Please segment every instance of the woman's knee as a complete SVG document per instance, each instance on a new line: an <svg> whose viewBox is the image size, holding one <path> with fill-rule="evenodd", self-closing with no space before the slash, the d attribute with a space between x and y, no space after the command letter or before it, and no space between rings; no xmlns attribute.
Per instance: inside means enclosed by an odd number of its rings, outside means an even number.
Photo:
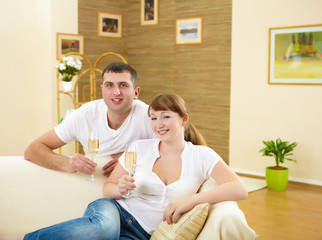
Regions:
<svg viewBox="0 0 322 240"><path fill-rule="evenodd" d="M216 220L219 221L229 224L229 222L234 221L240 221L245 222L245 217L243 213L239 208L236 202L232 201L226 201L228 202L223 202L215 204L213 211L213 213L216 217Z"/></svg>

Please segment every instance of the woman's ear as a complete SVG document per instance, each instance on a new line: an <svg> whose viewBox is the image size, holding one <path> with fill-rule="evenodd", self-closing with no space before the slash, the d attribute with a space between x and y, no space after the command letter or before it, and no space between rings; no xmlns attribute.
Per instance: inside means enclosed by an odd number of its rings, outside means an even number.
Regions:
<svg viewBox="0 0 322 240"><path fill-rule="evenodd" d="M184 126L188 123L189 117L188 113L187 112L183 118L182 126L183 125Z"/></svg>

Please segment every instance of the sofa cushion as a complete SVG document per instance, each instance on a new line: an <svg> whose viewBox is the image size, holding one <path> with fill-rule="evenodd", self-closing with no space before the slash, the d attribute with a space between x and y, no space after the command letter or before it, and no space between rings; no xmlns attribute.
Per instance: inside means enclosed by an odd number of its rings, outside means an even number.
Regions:
<svg viewBox="0 0 322 240"><path fill-rule="evenodd" d="M198 235L202 229L208 215L209 203L203 203L205 204L200 204L196 206L191 210L183 215L181 217L177 223L169 225L164 221L160 223L158 227L153 233L150 240L165 240L163 239L172 240L195 240Z"/></svg>

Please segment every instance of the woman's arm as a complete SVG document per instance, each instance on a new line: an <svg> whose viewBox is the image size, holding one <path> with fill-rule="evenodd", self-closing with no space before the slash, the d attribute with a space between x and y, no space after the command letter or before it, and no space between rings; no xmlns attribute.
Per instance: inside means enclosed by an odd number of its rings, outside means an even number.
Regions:
<svg viewBox="0 0 322 240"><path fill-rule="evenodd" d="M219 161L215 166L213 170L211 175L218 185L218 186L206 192L202 193L198 193L200 199L199 201L212 203L211 204L223 201L236 201L248 198L248 192L246 187L244 183L239 176L235 174L227 164L223 161Z"/></svg>
<svg viewBox="0 0 322 240"><path fill-rule="evenodd" d="M119 199L124 195L128 193L128 191L135 189L134 178L128 175L128 173L122 166L119 162L118 162L110 176L106 181L103 186L102 192L103 196L103 197L113 199Z"/></svg>
<svg viewBox="0 0 322 240"><path fill-rule="evenodd" d="M186 212L190 210L195 206L199 204L208 202L208 203L212 204L223 201L234 201L241 200L247 198L248 194L245 184L242 181L226 164L224 161L219 161L215 166L213 170L211 175L218 184L218 186L208 191L194 194L182 199L170 202L164 211L163 220L170 224L177 222L181 215Z"/></svg>

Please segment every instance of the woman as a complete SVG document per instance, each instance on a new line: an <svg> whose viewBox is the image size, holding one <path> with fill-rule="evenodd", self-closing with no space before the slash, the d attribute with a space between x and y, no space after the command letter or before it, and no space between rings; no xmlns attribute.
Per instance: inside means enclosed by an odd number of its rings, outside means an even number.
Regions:
<svg viewBox="0 0 322 240"><path fill-rule="evenodd" d="M70 239L89 239L93 240L106 239L149 239L152 233L162 220L170 224L177 222L181 215L190 210L198 204L207 202L211 204L228 200L240 200L246 198L248 194L243 182L239 178L212 149L206 147L203 138L199 133L189 122L189 116L182 98L174 94L160 94L154 98L149 108L152 129L156 135L157 139L141 140L134 143L129 147L129 151L135 148L137 152L137 163L134 177L129 176L124 164L124 153L120 158L118 163L111 175L103 186L103 198L90 203L83 217L62 223L25 235L24 240L35 239ZM206 192L196 193L201 184L210 176L220 185ZM122 197L132 190L136 193L135 197L126 198Z"/></svg>
<svg viewBox="0 0 322 240"><path fill-rule="evenodd" d="M140 225L138 229L143 228L147 233L151 234L162 220L170 224L177 222L181 215L190 210L198 204L208 202L212 204L218 202L228 200L238 200L246 198L248 194L244 185L240 179L224 162L214 151L207 147L198 145L205 142L198 132L188 121L189 117L183 99L174 94L160 94L150 103L149 113L152 129L158 138L135 142L130 148L137 150L137 164L134 178L129 176L125 167L123 155L112 174L103 187L103 197L116 200L109 200L111 209L122 212L129 212ZM210 175L215 179L219 186L207 192L196 193L200 186ZM132 190L140 197L125 199L121 197Z"/></svg>

